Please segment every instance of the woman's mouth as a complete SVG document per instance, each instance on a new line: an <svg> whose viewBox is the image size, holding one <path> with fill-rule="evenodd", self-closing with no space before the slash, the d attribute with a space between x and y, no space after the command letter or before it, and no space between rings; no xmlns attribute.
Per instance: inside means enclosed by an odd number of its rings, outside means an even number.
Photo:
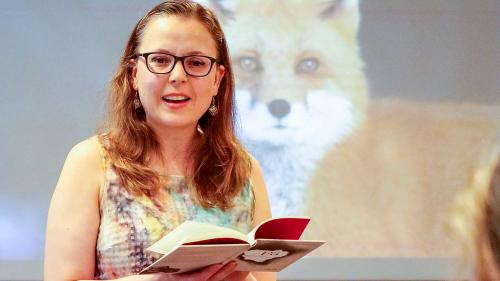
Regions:
<svg viewBox="0 0 500 281"><path fill-rule="evenodd" d="M190 97L182 93L171 93L165 95L161 97L164 102L164 106L165 105L171 110L179 110L186 107L189 103L191 99Z"/></svg>
<svg viewBox="0 0 500 281"><path fill-rule="evenodd" d="M189 97L182 95L171 95L167 96L163 96L162 98L165 102L175 104L183 103L189 101L190 99Z"/></svg>

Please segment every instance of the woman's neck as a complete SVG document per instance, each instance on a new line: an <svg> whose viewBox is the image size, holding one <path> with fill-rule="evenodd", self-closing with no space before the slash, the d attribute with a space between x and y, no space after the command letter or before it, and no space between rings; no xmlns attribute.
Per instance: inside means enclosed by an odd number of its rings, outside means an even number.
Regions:
<svg viewBox="0 0 500 281"><path fill-rule="evenodd" d="M189 169L190 162L189 157L199 138L196 127L193 128L187 127L185 128L173 128L158 130L155 131L160 148L161 155L156 155L159 157L154 157L152 163L153 169L157 170L158 173L162 175L184 175Z"/></svg>

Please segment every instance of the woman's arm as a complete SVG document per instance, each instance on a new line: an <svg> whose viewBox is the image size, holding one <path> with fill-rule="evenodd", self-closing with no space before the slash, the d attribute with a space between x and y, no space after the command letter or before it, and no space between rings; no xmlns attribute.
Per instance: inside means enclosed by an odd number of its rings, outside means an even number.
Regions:
<svg viewBox="0 0 500 281"><path fill-rule="evenodd" d="M264 180L263 174L259 164L257 160L252 157L252 169L251 180L253 185L253 189L255 197L255 210L251 228L253 229L255 227L261 222L271 217L271 213L269 199ZM270 281L276 281L276 273L252 272L247 280ZM252 275L256 279L251 279Z"/></svg>
<svg viewBox="0 0 500 281"><path fill-rule="evenodd" d="M48 215L45 250L44 269L44 280L50 281L90 279L94 279L96 240L100 220L99 209L99 189L103 178L104 172L101 166L101 160L99 152L99 144L95 136L78 144L69 152L51 200Z"/></svg>

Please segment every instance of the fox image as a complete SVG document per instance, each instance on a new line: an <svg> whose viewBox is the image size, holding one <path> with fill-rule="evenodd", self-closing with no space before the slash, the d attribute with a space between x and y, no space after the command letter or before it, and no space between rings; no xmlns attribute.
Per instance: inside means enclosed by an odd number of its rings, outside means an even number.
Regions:
<svg viewBox="0 0 500 281"><path fill-rule="evenodd" d="M278 0L268 1L244 0L238 1L212 1L211 6L222 15L223 28L229 44L237 87L236 96L241 138L246 146L260 162L267 184L273 215L277 216L302 214L304 210L304 198L308 181L318 162L329 148L351 134L363 120L367 98L367 92L363 66L358 50L356 37L359 23L358 1L317 1Z"/></svg>
<svg viewBox="0 0 500 281"><path fill-rule="evenodd" d="M306 214L312 217L311 224L304 235L306 239L322 239L328 242L311 254L316 256L448 257L457 253L460 244L453 240L447 228L448 212L455 195L469 184L471 173L484 162L500 143L500 105L492 104L415 102L396 98L370 99L357 39L360 23L360 3L356 0L323 1L319 0L251 0L217 1L203 2L218 13L229 45L236 81L236 96L241 140L262 165L270 198L273 216L296 215Z"/></svg>

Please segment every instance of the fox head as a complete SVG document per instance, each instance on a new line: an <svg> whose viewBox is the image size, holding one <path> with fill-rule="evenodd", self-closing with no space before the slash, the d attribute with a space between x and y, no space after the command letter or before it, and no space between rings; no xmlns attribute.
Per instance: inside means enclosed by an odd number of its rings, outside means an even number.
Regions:
<svg viewBox="0 0 500 281"><path fill-rule="evenodd" d="M235 1L212 1L208 3L219 15L229 44L236 81L236 97L241 127L240 135L245 142L255 143L267 146L293 146L308 144L327 145L340 141L359 125L364 115L367 98L365 78L363 72L363 65L358 52L357 37L359 22L358 0L333 1L313 0L268 0L264 1L252 0L237 0Z"/></svg>

